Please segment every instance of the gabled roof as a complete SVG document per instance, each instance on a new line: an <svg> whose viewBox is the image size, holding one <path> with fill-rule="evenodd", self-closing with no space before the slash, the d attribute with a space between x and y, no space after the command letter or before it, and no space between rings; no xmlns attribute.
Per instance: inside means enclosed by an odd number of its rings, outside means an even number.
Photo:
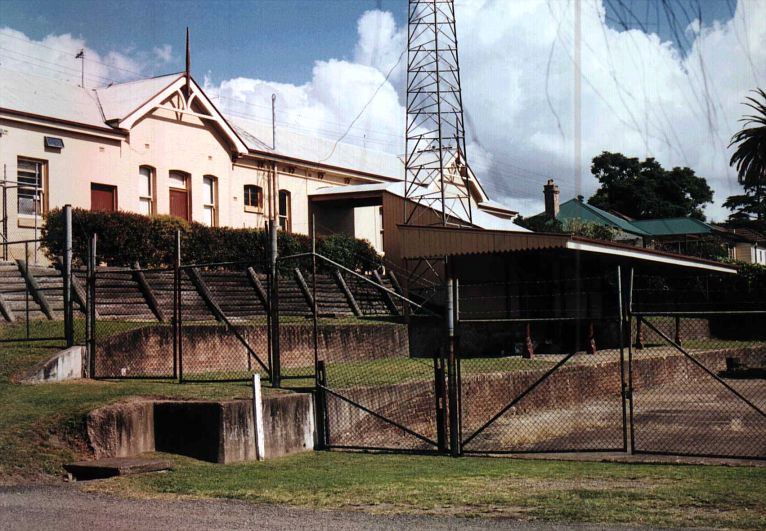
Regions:
<svg viewBox="0 0 766 531"><path fill-rule="evenodd" d="M690 234L711 234L713 230L711 226L697 219L681 217L679 218L671 218L640 220L636 220L629 222L634 226L644 231L651 236L664 236Z"/></svg>
<svg viewBox="0 0 766 531"><path fill-rule="evenodd" d="M630 222L594 206L586 203L577 199L572 199L560 205L560 210L557 219L564 221L570 219L578 219L587 222L591 222L609 225L619 229L625 232L641 236L645 236L649 235L643 229L635 226Z"/></svg>
<svg viewBox="0 0 766 531"><path fill-rule="evenodd" d="M95 90L104 115L104 121L109 122L122 120L134 111L155 97L180 77L183 74L177 73L106 86Z"/></svg>

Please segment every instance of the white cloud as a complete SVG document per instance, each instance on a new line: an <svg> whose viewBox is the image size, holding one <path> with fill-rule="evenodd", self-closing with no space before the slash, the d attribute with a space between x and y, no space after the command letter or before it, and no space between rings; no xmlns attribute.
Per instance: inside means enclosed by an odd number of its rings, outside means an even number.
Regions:
<svg viewBox="0 0 766 531"><path fill-rule="evenodd" d="M573 147L573 4L540 0L458 0L457 12L469 160L491 194L528 214L541 205L542 185L549 176L557 179L565 199L580 193L590 195L598 185L589 172L590 159L603 150L619 151L632 156L657 158L664 166L688 165L707 178L716 193L716 204L707 211L718 220L727 214L719 205L738 188L734 173L727 163L730 154L726 146L743 110L740 102L766 75L766 2L740 0L732 21L705 26L693 21L686 32L693 45L685 56L670 43L638 30L620 31L607 27L602 0L584 0L582 10L582 186L576 187ZM354 62L317 61L311 81L301 86L275 84L253 80L228 80L219 85L222 95L250 104L249 112L261 112L260 119L269 119L268 101L272 90L279 93L282 122L333 139L345 129L398 59L406 44L406 31L396 25L391 13L370 10L359 19ZM391 77L344 141L349 141L402 154L403 146L405 58L392 72Z"/></svg>
<svg viewBox="0 0 766 531"><path fill-rule="evenodd" d="M86 86L96 87L105 85L111 82L121 82L149 75L158 65L172 60L172 49L168 44L156 49L151 54L140 50L128 49L120 51L114 50L102 54L87 46L85 39L67 34L49 35L40 40L31 39L22 32L4 26L0 30L0 61L3 66L13 69L19 69L46 77L51 77L75 84L81 84L81 60L75 57L83 49L85 53L85 78Z"/></svg>
<svg viewBox="0 0 766 531"><path fill-rule="evenodd" d="M153 48L153 52L157 60L163 63L168 63L173 60L172 47L170 44L165 44L160 47Z"/></svg>

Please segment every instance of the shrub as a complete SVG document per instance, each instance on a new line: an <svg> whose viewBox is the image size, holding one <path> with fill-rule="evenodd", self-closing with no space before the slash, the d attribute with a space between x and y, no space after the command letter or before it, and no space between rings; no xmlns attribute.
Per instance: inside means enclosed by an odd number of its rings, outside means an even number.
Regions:
<svg viewBox="0 0 766 531"><path fill-rule="evenodd" d="M270 240L267 231L259 229L212 227L170 216L147 216L125 212L93 212L82 209L73 209L73 261L80 265L86 263L89 235L98 234L97 261L114 266L128 266L137 260L144 267L171 267L175 260L176 232L180 229L183 264L246 261L266 267L270 258ZM367 241L340 234L318 240L317 251L351 270L369 270L381 264L381 259ZM48 213L42 230L43 248L50 259L63 254L64 234L63 209L54 209ZM311 241L309 236L280 232L278 234L278 250L280 257L311 251Z"/></svg>

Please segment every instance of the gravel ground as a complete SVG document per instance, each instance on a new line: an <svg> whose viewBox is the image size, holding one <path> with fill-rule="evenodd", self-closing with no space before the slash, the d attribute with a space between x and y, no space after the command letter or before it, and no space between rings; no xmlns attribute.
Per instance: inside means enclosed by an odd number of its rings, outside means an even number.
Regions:
<svg viewBox="0 0 766 531"><path fill-rule="evenodd" d="M88 529L108 529L112 531L162 530L179 529L186 531L213 529L237 530L242 529L274 530L281 529L331 529L335 531L353 530L412 529L434 530L453 529L584 529L611 529L615 527L585 526L574 526L570 524L533 524L504 519L467 519L426 516L378 516L354 512L324 511L268 505L258 505L226 500L188 500L178 501L125 499L81 492L76 484L59 486L24 486L0 488L0 528L6 530L56 529L61 530Z"/></svg>

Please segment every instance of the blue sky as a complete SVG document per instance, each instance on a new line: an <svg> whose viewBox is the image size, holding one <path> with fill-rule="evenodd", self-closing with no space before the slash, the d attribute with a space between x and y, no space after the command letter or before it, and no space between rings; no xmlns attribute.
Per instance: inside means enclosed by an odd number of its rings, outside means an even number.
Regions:
<svg viewBox="0 0 766 531"><path fill-rule="evenodd" d="M204 1L160 0L156 1L124 0L119 2L84 0L51 1L3 0L0 4L0 24L20 31L37 40L49 34L71 33L75 37L82 36L90 46L101 52L114 49L119 50L131 47L150 49L165 44L172 44L175 60L172 66L182 69L185 26L189 26L192 34L193 73L197 76L210 72L216 81L242 75L299 84L310 78L314 60L331 58L347 58L355 46L357 20L368 9L390 10L402 23L406 18L406 2L402 0L218 0Z"/></svg>
<svg viewBox="0 0 766 531"><path fill-rule="evenodd" d="M101 0L3 0L0 4L0 25L16 29L37 40L49 34L71 33L75 37L83 37L90 47L102 53L109 50L148 49L170 43L175 58L166 68L182 69L184 33L187 25L191 28L193 73L199 78L209 73L213 82L239 76L256 77L273 81L300 84L310 79L314 61L332 58L349 59L357 39L356 22L367 9L390 10L399 26L407 22L407 0L122 0L118 2ZM608 24L620 30L625 25L658 33L665 40L675 39L660 0L605 0ZM724 0L673 0L679 20L687 20L699 5L704 22L729 20L735 2Z"/></svg>

